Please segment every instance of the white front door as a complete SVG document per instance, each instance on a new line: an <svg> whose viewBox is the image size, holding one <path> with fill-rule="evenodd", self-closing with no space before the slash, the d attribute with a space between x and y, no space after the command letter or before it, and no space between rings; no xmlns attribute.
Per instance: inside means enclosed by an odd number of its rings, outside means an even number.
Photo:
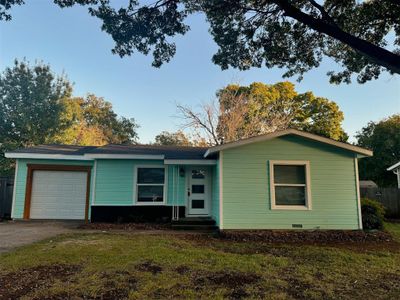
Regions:
<svg viewBox="0 0 400 300"><path fill-rule="evenodd" d="M188 169L188 192L187 190L188 197L188 215L201 215L206 216L210 215L211 196L210 173L209 169L206 167L192 167Z"/></svg>

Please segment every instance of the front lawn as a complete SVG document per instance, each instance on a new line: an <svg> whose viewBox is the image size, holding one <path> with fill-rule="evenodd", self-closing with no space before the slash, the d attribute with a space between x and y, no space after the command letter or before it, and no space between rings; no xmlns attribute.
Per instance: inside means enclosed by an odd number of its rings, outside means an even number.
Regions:
<svg viewBox="0 0 400 300"><path fill-rule="evenodd" d="M248 298L289 299L400 299L400 248L394 243L324 245L274 244L257 241L230 241L201 236L159 234L75 233L34 244L0 256L0 299L21 297L42 299L49 298L59 299L72 298L123 299L208 298L212 299L229 298L233 299ZM387 227L400 242L400 224L391 223Z"/></svg>

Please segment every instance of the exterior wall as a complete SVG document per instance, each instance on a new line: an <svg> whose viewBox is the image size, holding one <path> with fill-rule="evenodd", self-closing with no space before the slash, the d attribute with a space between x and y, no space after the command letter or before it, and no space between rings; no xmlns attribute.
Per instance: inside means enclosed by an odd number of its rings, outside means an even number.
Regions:
<svg viewBox="0 0 400 300"><path fill-rule="evenodd" d="M223 214L223 229L292 229L292 224L302 224L303 229L356 229L361 228L358 219L358 202L356 188L356 173L354 161L354 153L299 137L288 136L260 142L231 149L223 150L222 161L223 175L222 190ZM311 186L312 209L308 211L282 210L271 210L269 170L269 160L305 160L310 162Z"/></svg>
<svg viewBox="0 0 400 300"><path fill-rule="evenodd" d="M52 160L30 159L18 159L18 167L16 171L15 193L12 210L12 218L17 219L23 218L24 209L25 201L25 197L27 174L27 164L43 164L66 165L86 165L93 166L93 161L88 161L76 160L78 161L70 160ZM93 182L94 171L92 167L91 178L91 183ZM93 189L93 183L90 188ZM90 193L90 198L92 193ZM91 201L91 198L88 199ZM90 210L89 215L90 217Z"/></svg>
<svg viewBox="0 0 400 300"><path fill-rule="evenodd" d="M212 188L211 209L211 215L214 220L215 220L217 225L219 226L219 161L216 166L212 168Z"/></svg>
<svg viewBox="0 0 400 300"><path fill-rule="evenodd" d="M134 170L135 166L144 165L165 166L161 160L96 160L96 164L95 191L93 197L92 205L115 206L126 206L135 205L136 186ZM167 165L167 185L166 183L167 194L166 205L185 205L185 177L179 177L179 166Z"/></svg>

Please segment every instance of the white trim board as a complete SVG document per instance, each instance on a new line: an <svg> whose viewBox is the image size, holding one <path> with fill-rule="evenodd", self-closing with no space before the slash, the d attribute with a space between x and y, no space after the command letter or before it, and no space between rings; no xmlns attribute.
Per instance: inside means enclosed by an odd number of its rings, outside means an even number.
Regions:
<svg viewBox="0 0 400 300"><path fill-rule="evenodd" d="M165 165L215 165L217 164L217 160L195 159L186 159L188 160L180 159L165 159L164 162Z"/></svg>
<svg viewBox="0 0 400 300"><path fill-rule="evenodd" d="M287 129L285 130L279 131L249 138L212 147L208 149L204 155L206 157L213 153L218 152L222 150L234 148L245 145L257 142L266 141L275 138L291 134L299 136L312 140L320 142L334 146L357 153L366 156L372 156L373 152L369 150L360 147L337 141L328 138L313 134L301 131L294 129Z"/></svg>
<svg viewBox="0 0 400 300"><path fill-rule="evenodd" d="M18 171L18 161L17 159L16 164L14 178L13 194L12 198L11 213L11 217L13 220L14 216L13 217L15 203L16 193L17 179Z"/></svg>
<svg viewBox="0 0 400 300"><path fill-rule="evenodd" d="M78 160L91 161L92 159L82 155L72 155L52 154L48 154L28 153L20 153L6 152L5 155L6 158L33 159L40 159L61 160Z"/></svg>
<svg viewBox="0 0 400 300"><path fill-rule="evenodd" d="M151 155L133 154L90 154L88 153L83 156L92 159L134 159L153 160L162 160L164 159L164 155Z"/></svg>
<svg viewBox="0 0 400 300"><path fill-rule="evenodd" d="M356 191L358 215L359 229L363 230L362 219L361 205L360 192L359 179L358 164L358 160L356 156L354 159L355 172L356 180Z"/></svg>

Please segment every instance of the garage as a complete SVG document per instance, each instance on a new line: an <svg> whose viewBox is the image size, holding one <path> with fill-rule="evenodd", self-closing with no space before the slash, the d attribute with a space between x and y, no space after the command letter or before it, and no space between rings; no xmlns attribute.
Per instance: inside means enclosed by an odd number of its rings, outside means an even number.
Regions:
<svg viewBox="0 0 400 300"><path fill-rule="evenodd" d="M48 165L28 165L28 175L25 214L25 219L49 219L72 220L87 220L88 201L90 169L86 166L70 166Z"/></svg>

